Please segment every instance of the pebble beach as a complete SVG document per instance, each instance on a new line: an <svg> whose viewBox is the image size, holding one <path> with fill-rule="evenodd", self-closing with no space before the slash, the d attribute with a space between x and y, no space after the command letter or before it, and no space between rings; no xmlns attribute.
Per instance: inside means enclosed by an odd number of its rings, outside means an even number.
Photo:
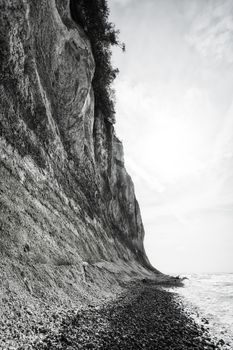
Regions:
<svg viewBox="0 0 233 350"><path fill-rule="evenodd" d="M78 349L112 349L133 350L137 349L178 350L189 349L198 350L225 349L227 346L222 339L214 340L210 337L208 330L208 320L204 319L198 325L193 318L188 316L187 310L184 310L182 300L177 299L173 293L165 290L151 283L143 283L132 283L127 287L126 292L122 294L115 300L103 305L90 305L84 310L74 310L64 317L61 323L60 328L53 331L48 330L44 337L32 345L32 349L43 350L61 349L65 350Z"/></svg>

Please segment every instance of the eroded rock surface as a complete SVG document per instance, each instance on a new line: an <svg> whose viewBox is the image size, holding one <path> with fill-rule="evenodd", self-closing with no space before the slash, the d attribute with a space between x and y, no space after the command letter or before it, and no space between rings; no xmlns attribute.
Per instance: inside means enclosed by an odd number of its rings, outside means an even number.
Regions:
<svg viewBox="0 0 233 350"><path fill-rule="evenodd" d="M113 126L110 121L94 108L94 98L92 83L95 65L89 41L82 29L71 20L69 0L1 0L0 7L0 194L0 251L1 255L0 278L2 288L19 294L23 291L32 295L56 298L80 296L83 279L83 262L87 263L86 270L97 279L100 274L95 269L117 270L116 275L127 273L127 269L133 273L145 273L152 269L144 252L143 243L144 232L138 204L135 197L133 184L124 167L122 144L115 135Z"/></svg>

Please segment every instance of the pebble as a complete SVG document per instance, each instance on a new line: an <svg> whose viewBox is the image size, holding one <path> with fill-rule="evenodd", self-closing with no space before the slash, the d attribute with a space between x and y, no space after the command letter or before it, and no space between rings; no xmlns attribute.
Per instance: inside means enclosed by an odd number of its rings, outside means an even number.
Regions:
<svg viewBox="0 0 233 350"><path fill-rule="evenodd" d="M172 293L163 290L151 284L147 285L138 283L129 287L125 296L115 300L107 305L93 308L91 307L83 313L72 315L65 320L63 328L60 329L60 335L56 336L53 332L49 332L41 344L34 344L34 349L39 350L53 350L57 349L70 350L70 345L73 350L79 349L126 350L144 349L153 350L194 350L221 349L221 341L217 346L211 339L205 326L198 325L182 311L183 309L182 304L176 302ZM203 323L208 325L208 320L204 319Z"/></svg>
<svg viewBox="0 0 233 350"><path fill-rule="evenodd" d="M29 307L22 307L17 300L11 300L5 316L1 316L0 329L0 349L13 350L82 350L88 349L105 350L135 350L139 349L158 350L212 350L227 349L223 339L219 339L216 345L211 338L206 327L209 321L203 318L201 326L195 323L193 319L187 315L181 302L177 300L171 292L166 291L152 283L146 283L134 282L125 287L125 292L118 297L111 301L94 305L90 304L85 308L79 310L75 309L67 309L62 306L56 309L45 304L43 308L39 310Z"/></svg>

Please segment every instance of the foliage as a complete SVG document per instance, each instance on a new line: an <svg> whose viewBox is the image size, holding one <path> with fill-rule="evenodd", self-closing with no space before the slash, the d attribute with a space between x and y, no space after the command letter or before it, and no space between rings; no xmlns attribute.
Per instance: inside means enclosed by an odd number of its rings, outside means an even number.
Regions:
<svg viewBox="0 0 233 350"><path fill-rule="evenodd" d="M109 14L109 8L107 4L107 0L71 0L71 14L76 23L82 26L87 35L90 40L95 61L96 67L93 82L93 87L95 96L96 108L100 109L107 119L114 119L115 110L114 109L114 91L111 86L119 71L117 68L113 69L111 62L111 46L115 45L120 46L123 51L125 51L125 45L118 40L119 30L115 30L115 25L108 20Z"/></svg>

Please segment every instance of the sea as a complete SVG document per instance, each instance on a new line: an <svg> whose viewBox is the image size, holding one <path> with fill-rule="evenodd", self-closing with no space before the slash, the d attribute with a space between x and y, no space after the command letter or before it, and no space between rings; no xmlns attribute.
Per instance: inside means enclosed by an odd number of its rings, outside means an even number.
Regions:
<svg viewBox="0 0 233 350"><path fill-rule="evenodd" d="M226 345L222 348L233 350L233 273L224 274L217 273L219 274L195 274L180 276L189 278L184 281L184 287L176 288L172 290L181 297L187 309L197 322L203 318L209 321L208 328L209 326L209 331L213 338L219 339L223 339Z"/></svg>

